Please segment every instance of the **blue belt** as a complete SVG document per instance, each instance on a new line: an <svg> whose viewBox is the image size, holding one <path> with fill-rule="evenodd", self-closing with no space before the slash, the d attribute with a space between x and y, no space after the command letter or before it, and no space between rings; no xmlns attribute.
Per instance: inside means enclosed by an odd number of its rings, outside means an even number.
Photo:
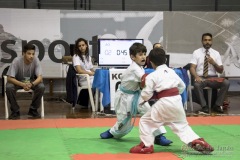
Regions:
<svg viewBox="0 0 240 160"><path fill-rule="evenodd" d="M138 102L140 94L140 90L134 91L128 90L124 88L121 86L120 85L120 90L125 93L130 94L134 94L133 101L132 101L130 114L127 115L127 119L126 117L120 124L118 128L119 130L130 120L131 120L132 117L134 117L134 121L133 121L131 129L132 129L132 128L134 125L135 120L137 112Z"/></svg>

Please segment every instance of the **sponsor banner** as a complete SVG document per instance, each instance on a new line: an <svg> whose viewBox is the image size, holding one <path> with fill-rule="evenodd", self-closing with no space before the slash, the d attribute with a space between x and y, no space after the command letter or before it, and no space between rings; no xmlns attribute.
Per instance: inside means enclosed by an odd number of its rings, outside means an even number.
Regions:
<svg viewBox="0 0 240 160"><path fill-rule="evenodd" d="M118 88L118 87L121 82L121 77L124 72L127 69L109 69L110 86L110 90L111 104L111 110L114 110L114 105L115 93Z"/></svg>

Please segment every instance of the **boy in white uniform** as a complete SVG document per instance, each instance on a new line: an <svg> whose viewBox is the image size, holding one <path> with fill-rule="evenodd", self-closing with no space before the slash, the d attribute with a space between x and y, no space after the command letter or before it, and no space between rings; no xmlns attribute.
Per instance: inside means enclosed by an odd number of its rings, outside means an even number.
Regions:
<svg viewBox="0 0 240 160"><path fill-rule="evenodd" d="M141 78L144 74L144 70L142 66L145 64L146 58L146 54L147 50L145 46L143 44L139 43L134 43L130 48L130 56L133 61L132 63L127 69L123 75L122 74L121 84L117 91L115 95L115 100L114 102L115 110L117 117L117 121L116 123L111 129L104 132L99 135L103 139L116 138L120 138L124 136L130 132L132 130L134 122L131 125L131 121L132 117L136 118L136 114L138 109L140 93L140 86ZM169 140L162 134L166 133L165 127L161 127L158 131L155 142L157 144L165 146L173 142Z"/></svg>
<svg viewBox="0 0 240 160"><path fill-rule="evenodd" d="M135 146L130 149L130 153L137 153L144 154L153 153L154 151L153 147L154 143L154 137L153 132L161 126L168 125L176 135L186 144L199 152L208 153L212 152L214 149L206 142L195 133L188 124L183 107L181 98L180 94L184 91L185 87L184 83L181 79L175 72L175 71L169 68L165 64L166 58L164 50L159 48L154 48L149 55L149 59L155 71L151 73L146 77L145 82L145 86L141 92L141 96L144 101L148 101L154 94L158 101L152 105L151 109L140 118L139 127L141 143L139 145Z"/></svg>

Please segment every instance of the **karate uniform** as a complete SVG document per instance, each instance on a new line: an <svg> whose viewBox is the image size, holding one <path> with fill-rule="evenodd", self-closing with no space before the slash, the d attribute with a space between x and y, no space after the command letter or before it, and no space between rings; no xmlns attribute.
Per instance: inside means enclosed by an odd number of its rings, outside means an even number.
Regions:
<svg viewBox="0 0 240 160"><path fill-rule="evenodd" d="M177 87L179 91L179 95L164 97L160 98L156 103L152 105L151 109L141 117L139 124L140 136L141 141L145 144L145 146L149 147L154 144L154 134L153 136L154 131L162 126L166 125L170 127L175 134L177 134L184 143L187 144L192 141L199 138L199 137L191 128L188 124L185 113L183 107L182 100L180 94L185 90L185 84L175 72L175 71L169 68L165 65L158 66L156 70L148 75L146 78L145 87L141 92L141 96L143 100L148 101L152 97L154 92L159 92Z"/></svg>
<svg viewBox="0 0 240 160"><path fill-rule="evenodd" d="M121 87L128 91L133 92L140 92L140 86L141 78L144 74L145 73L143 68L134 62L127 68L127 69L124 73L121 78L121 85L118 89L115 95L115 99L114 104L115 110L117 117L117 121L114 126L110 129L110 133L115 137L113 138L120 138L124 136L130 132L133 126L134 120L131 124L131 119L127 121L125 121L127 122L123 124L124 121L131 113L132 107L132 103L134 99L134 94L130 94L125 92L121 89ZM161 127L156 133L157 134L166 133L165 127ZM141 105L141 106L145 111L151 108L146 102L145 107ZM140 103L139 99L137 99L137 105ZM120 125L123 125L123 126L119 128Z"/></svg>

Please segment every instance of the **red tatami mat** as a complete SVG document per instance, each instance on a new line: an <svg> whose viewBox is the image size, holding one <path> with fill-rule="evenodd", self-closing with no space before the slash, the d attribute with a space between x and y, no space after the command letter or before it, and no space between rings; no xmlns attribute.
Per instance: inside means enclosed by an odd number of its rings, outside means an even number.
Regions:
<svg viewBox="0 0 240 160"><path fill-rule="evenodd" d="M172 153L168 152L160 152L162 153L144 154L128 154L124 153L112 154L108 153L104 154L79 154L72 156L72 159L75 160L95 160L99 159L106 160L161 160L182 160Z"/></svg>
<svg viewBox="0 0 240 160"><path fill-rule="evenodd" d="M116 118L90 118L88 119L48 119L28 120L0 120L0 129L2 130L11 129L32 128L64 128L85 127L110 127L116 122ZM190 125L205 125L236 124L240 124L240 116L218 116L214 117L188 117L187 119ZM137 126L139 121L139 117L138 119L137 117L135 125Z"/></svg>

